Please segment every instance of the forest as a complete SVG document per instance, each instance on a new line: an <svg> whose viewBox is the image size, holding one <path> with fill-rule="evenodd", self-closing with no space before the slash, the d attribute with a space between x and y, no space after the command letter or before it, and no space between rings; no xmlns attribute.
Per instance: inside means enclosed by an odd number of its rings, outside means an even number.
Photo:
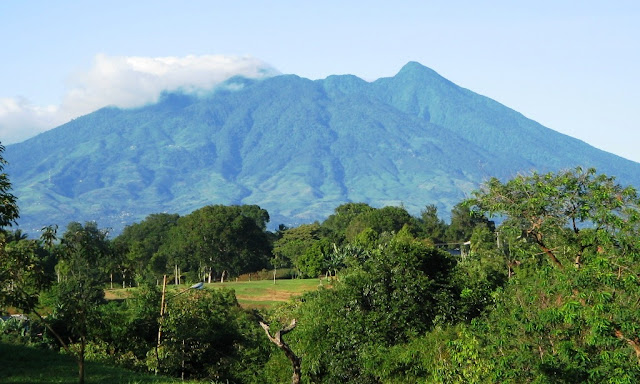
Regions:
<svg viewBox="0 0 640 384"><path fill-rule="evenodd" d="M256 205L232 206L210 205L184 216L156 212L113 238L95 222L70 223L63 229L54 224L43 229L37 239L12 228L19 220L18 198L11 193L11 182L4 172L0 177L0 309L27 314L28 328L1 328L0 343L19 343L65 352L77 362L79 383L85 381L85 360L97 360L139 371L213 383L633 383L640 382L640 200L634 188L619 185L614 178L591 169L578 168L555 172L522 174L508 180L491 179L453 209L448 223L441 219L435 205L427 204L419 217L412 216L402 207L374 207L356 202L339 205L325 221L268 231L269 213ZM239 307L235 294L224 282L244 274L273 271L274 280L278 270L286 272L286 279L317 278L328 283L280 305L260 310ZM115 286L136 288L132 297L121 300L105 300L105 291ZM178 293L166 295L162 282L180 287Z"/></svg>

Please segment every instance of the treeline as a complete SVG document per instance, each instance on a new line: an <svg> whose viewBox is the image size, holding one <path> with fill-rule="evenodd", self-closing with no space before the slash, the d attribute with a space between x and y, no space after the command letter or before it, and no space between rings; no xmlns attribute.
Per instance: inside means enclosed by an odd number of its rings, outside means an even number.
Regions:
<svg viewBox="0 0 640 384"><path fill-rule="evenodd" d="M336 208L335 213L322 223L305 224L291 228L281 225L275 233L266 230L269 219L268 212L256 205L230 206L217 205L204 207L182 217L175 214L152 214L141 222L126 227L121 234L112 241L113 252L109 258L109 265L105 267L117 281L129 286L140 280L161 281L161 277L166 274L174 277L174 283L179 284L183 275L190 282L224 281L225 278L272 268L292 268L294 277L316 277L334 273L344 267L341 254L343 246L361 243L384 234L396 233L404 227L415 237L444 248L457 248L463 242L469 240L475 226L481 224L492 230L493 223L483 218L474 218L468 209L459 204L452 212L451 225L439 218L435 205L427 206L419 218L413 217L402 207L375 208L363 203L347 203Z"/></svg>
<svg viewBox="0 0 640 384"><path fill-rule="evenodd" d="M505 182L493 178L453 209L449 225L440 219L434 206L427 206L420 217L413 217L401 207L374 208L362 203L341 204L325 222L267 231L268 213L257 206L207 206L185 216L157 214L127 228L112 241L93 223L69 225L58 241L54 226L45 229L40 240L28 240L11 231L3 231L0 304L12 305L35 315L47 329L44 344L61 346L78 361L81 378L85 355L137 369L218 382L253 383L415 383L485 383L508 382L566 383L631 383L640 381L640 200L634 188L620 186L613 178L580 168L556 173L522 175ZM244 311L238 305L232 290L186 290L167 298L161 317L158 313L162 297L156 281L165 274L193 282L221 279L262 268L293 268L295 276L330 277L330 285L268 311ZM104 285L111 274L117 283L141 285L134 299L105 302ZM15 200L6 199L0 218L6 226L18 218ZM469 250L458 256L450 249L468 241ZM40 313L42 306L52 309L46 318Z"/></svg>
<svg viewBox="0 0 640 384"><path fill-rule="evenodd" d="M292 268L291 277L312 277L334 275L344 267L344 247L364 246L378 238L396 233L405 228L413 237L443 249L459 250L463 243L471 238L473 230L478 226L494 231L494 223L481 216L474 217L468 208L459 203L452 211L450 225L441 219L434 204L425 207L420 217L411 216L403 207L374 208L364 203L346 203L336 208L334 213L321 223L304 224L290 228L281 224L276 232L268 232L269 213L256 205L229 206L219 205L206 206L184 216L165 213L152 214L140 222L127 226L120 235L110 240L108 228L100 228L96 222L70 222L60 237L56 224L43 228L40 241L31 240L20 230L6 232L6 241L11 247L21 241L29 242L41 254L47 254L46 273L57 281L67 279L68 270L64 254L81 242L95 249L95 260L91 260L91 267L96 269L110 288L139 286L142 282L160 284L164 275L169 275L173 284L218 281L265 269Z"/></svg>

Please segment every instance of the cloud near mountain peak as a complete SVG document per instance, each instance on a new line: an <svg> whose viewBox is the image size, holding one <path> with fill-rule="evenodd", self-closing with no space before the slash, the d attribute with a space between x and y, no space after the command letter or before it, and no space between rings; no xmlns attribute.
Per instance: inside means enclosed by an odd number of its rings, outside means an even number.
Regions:
<svg viewBox="0 0 640 384"><path fill-rule="evenodd" d="M109 105L125 108L137 107L157 101L162 92L180 90L188 92L206 91L234 76L240 75L251 78L262 78L280 74L277 70L259 59L249 56L209 55L177 57L164 57L112 56L97 54L90 70L78 73L72 76L69 82L69 87L60 106L37 106L25 99L9 98L0 98L0 140L4 144L18 142L66 122L75 117L80 116Z"/></svg>

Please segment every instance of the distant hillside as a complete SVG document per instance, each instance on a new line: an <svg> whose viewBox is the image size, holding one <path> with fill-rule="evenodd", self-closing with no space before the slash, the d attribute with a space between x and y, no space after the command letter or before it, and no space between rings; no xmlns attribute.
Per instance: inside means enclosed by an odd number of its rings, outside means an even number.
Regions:
<svg viewBox="0 0 640 384"><path fill-rule="evenodd" d="M135 109L103 108L24 142L6 147L9 174L21 209L20 227L30 233L54 222L64 227L69 221L96 220L101 227L112 227L117 233L127 224L139 221L152 212L175 212L184 214L208 204L257 204L271 212L272 225L301 223L326 218L337 205L349 201L366 202L374 206L403 205L415 215L427 204L437 204L442 215L490 176L508 178L519 172L556 170L580 165L593 166L627 184L640 185L640 165L592 147L576 139L551 130L494 101L453 84L425 66L409 62L396 76L367 82L354 76L332 76L316 82L288 74L262 80L234 78L204 97L166 93L157 104Z"/></svg>

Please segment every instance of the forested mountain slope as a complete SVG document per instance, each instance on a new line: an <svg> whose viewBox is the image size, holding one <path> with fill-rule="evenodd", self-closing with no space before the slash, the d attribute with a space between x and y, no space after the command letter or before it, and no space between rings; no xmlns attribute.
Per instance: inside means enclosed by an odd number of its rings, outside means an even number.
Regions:
<svg viewBox="0 0 640 384"><path fill-rule="evenodd" d="M347 201L364 202L377 206L402 204L415 215L427 204L436 204L443 214L490 175L505 178L530 170L549 171L580 166L596 167L599 172L617 176L620 183L640 186L640 165L592 147L580 141L547 128L494 101L453 84L421 64L410 62L395 76L367 82L349 74L313 81L292 75L277 76L263 80L232 79L206 95L165 94L157 104L129 110L107 107L6 149L7 167L21 211L20 227L30 233L52 223L64 225L70 221L95 220L117 232L124 226L157 211L185 214L208 204L257 204L271 212L271 225L308 222L328 216L336 206Z"/></svg>

